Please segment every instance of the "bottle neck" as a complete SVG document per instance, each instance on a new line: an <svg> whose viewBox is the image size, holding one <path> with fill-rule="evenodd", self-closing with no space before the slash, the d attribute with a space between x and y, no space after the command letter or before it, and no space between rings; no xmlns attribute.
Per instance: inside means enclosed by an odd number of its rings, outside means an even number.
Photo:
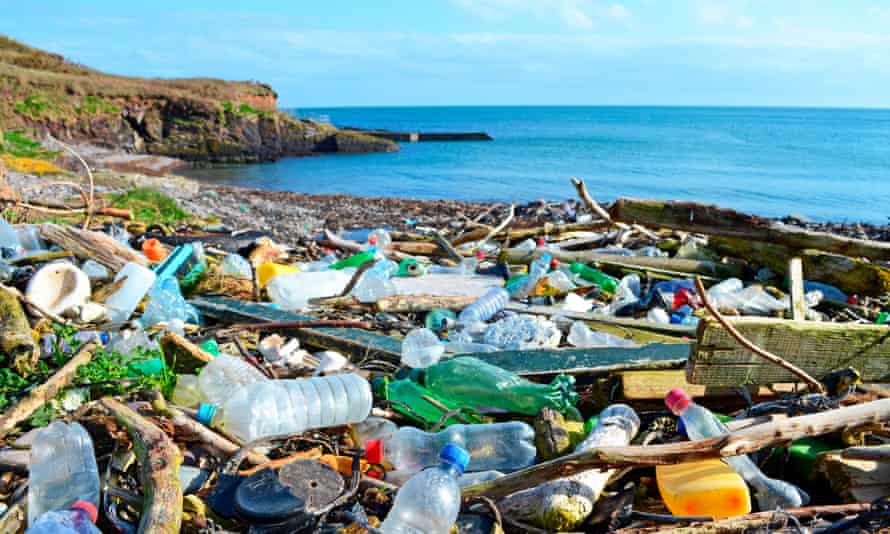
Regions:
<svg viewBox="0 0 890 534"><path fill-rule="evenodd" d="M440 462L439 468L455 478L459 478L464 472L455 465L449 462Z"/></svg>

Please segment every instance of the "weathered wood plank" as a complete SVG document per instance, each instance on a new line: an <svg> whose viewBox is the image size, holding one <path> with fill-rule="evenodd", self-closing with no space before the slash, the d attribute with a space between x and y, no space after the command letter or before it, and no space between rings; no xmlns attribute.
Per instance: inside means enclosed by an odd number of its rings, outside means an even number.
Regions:
<svg viewBox="0 0 890 534"><path fill-rule="evenodd" d="M780 222L711 205L692 202L648 200L622 198L617 200L609 210L613 220L629 223L638 223L657 228L668 228L714 235L747 239L778 244L801 249L816 249L856 257L868 257L874 259L890 259L890 243L851 238L787 225Z"/></svg>
<svg viewBox="0 0 890 534"><path fill-rule="evenodd" d="M813 376L821 377L834 370L851 366L857 369L865 382L884 382L890 380L890 329L883 326L842 323L801 322L759 318L735 318L730 321L748 340L803 369ZM687 367L687 381L696 384L719 386L733 386L747 384L766 384L795 381L793 375L741 347L714 319L707 318L700 321L696 347L691 353Z"/></svg>
<svg viewBox="0 0 890 534"><path fill-rule="evenodd" d="M831 485L832 491L840 495L844 502L850 502L871 503L890 494L890 463L879 460L870 460L846 458L842 451L831 451L817 455L816 469L824 475Z"/></svg>
<svg viewBox="0 0 890 534"><path fill-rule="evenodd" d="M462 354L460 356L471 356L520 375L551 374L561 373L570 374L591 374L604 373L617 366L624 368L629 364L637 364L648 367L662 365L667 368L678 368L689 354L689 343L672 343L668 344L654 343L636 348L615 347L580 349L551 349L502 351L486 353Z"/></svg>
<svg viewBox="0 0 890 534"><path fill-rule="evenodd" d="M619 372L615 374L618 386L619 399L626 401L661 401L670 390L678 387L682 388L694 398L739 398L738 389L734 387L716 386L706 386L687 382L684 370L630 370ZM752 398L761 399L775 396L777 392L789 392L794 390L794 384L774 384L772 388L764 386L748 386Z"/></svg>

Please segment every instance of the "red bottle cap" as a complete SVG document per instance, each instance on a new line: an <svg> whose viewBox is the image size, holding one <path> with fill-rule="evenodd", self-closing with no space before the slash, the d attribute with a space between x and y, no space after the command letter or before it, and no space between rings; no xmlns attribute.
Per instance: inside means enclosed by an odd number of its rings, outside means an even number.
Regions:
<svg viewBox="0 0 890 534"><path fill-rule="evenodd" d="M675 415L680 415L691 402L691 397L681 388L674 388L669 391L665 398L665 403L669 410Z"/></svg>
<svg viewBox="0 0 890 534"><path fill-rule="evenodd" d="M554 258L552 260L551 258L550 266L551 270L555 270L558 269L559 263L560 263L558 259Z"/></svg>
<svg viewBox="0 0 890 534"><path fill-rule="evenodd" d="M92 523L96 523L98 516L98 512L96 507L90 502L80 500L71 505L71 510L80 510L86 512L90 518Z"/></svg>
<svg viewBox="0 0 890 534"><path fill-rule="evenodd" d="M853 305L857 305L859 300L857 295L849 295L847 299L847 303Z"/></svg>
<svg viewBox="0 0 890 534"><path fill-rule="evenodd" d="M476 259L480 261L484 259L485 257L485 253L480 250L475 253L475 255Z"/></svg>
<svg viewBox="0 0 890 534"><path fill-rule="evenodd" d="M376 235L372 235L368 237L368 240L369 244L373 245L377 245L378 241L378 239Z"/></svg>
<svg viewBox="0 0 890 534"><path fill-rule="evenodd" d="M695 294L686 288L681 288L674 294L673 303L672 303L674 311L675 310L685 305L688 305L694 309L697 309L698 305Z"/></svg>
<svg viewBox="0 0 890 534"><path fill-rule="evenodd" d="M365 444L365 457L368 462L372 464L382 464L384 460L384 451L383 440L378 439L367 440Z"/></svg>
<svg viewBox="0 0 890 534"><path fill-rule="evenodd" d="M546 243L545 239L543 238L538 238L536 241L536 242L537 247L544 247Z"/></svg>

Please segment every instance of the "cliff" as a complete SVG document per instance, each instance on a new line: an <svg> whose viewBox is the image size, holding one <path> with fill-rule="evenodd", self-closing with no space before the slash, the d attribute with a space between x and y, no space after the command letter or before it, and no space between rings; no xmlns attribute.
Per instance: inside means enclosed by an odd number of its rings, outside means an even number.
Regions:
<svg viewBox="0 0 890 534"><path fill-rule="evenodd" d="M391 141L356 132L341 131L330 125L295 118L277 110L277 94L267 85L256 82L232 82L213 79L143 79L106 74L65 60L62 56L41 51L0 35L0 131L22 129L38 135L47 132L63 140L89 142L106 148L174 157L197 162L247 162L268 161L287 156L302 156L320 153L396 151L399 147Z"/></svg>

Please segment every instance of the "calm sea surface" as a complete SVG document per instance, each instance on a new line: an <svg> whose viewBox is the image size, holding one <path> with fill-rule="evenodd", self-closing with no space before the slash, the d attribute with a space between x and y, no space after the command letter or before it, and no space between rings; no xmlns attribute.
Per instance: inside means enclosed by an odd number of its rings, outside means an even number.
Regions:
<svg viewBox="0 0 890 534"><path fill-rule="evenodd" d="M414 108L344 108L291 110L298 117L328 120L335 125L413 131L486 131L496 139L492 142L442 142L402 143L400 152L391 154L337 155L282 160L275 163L190 170L189 174L201 179L260 188L306 192L524 202L540 198L555 200L575 197L569 177L584 177L593 196L600 201L624 196L705 201L767 216L800 215L816 220L886 222L890 213L890 110L743 108L583 107L418 107Z"/></svg>

